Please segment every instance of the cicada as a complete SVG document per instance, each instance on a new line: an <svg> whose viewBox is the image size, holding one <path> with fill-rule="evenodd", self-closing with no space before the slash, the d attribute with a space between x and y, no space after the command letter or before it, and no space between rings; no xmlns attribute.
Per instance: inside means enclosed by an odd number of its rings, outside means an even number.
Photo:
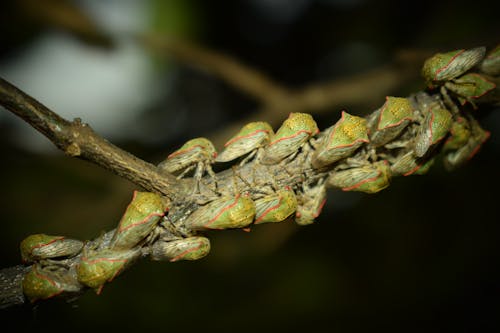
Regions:
<svg viewBox="0 0 500 333"><path fill-rule="evenodd" d="M323 180L312 186L307 184L303 185L302 191L297 193L297 199L298 203L296 212L295 217L295 222L300 225L308 225L314 223L315 219L319 216L326 202L327 193L325 183Z"/></svg>
<svg viewBox="0 0 500 333"><path fill-rule="evenodd" d="M500 74L500 45L497 45L495 48L488 53L480 65L480 70L485 73L489 75L495 76L499 76Z"/></svg>
<svg viewBox="0 0 500 333"><path fill-rule="evenodd" d="M297 205L295 194L288 186L287 188L268 194L261 198L254 200L256 212L254 224L258 224L270 222L279 222L283 221L295 212Z"/></svg>
<svg viewBox="0 0 500 333"><path fill-rule="evenodd" d="M371 144L376 147L381 146L387 143L400 135L400 134L414 119L414 111L408 99L406 98L387 96L386 101L383 106L372 114L369 119L370 139Z"/></svg>
<svg viewBox="0 0 500 333"><path fill-rule="evenodd" d="M43 267L39 264L34 264L29 272L24 277L22 283L23 292L32 304L38 300L43 300L52 298L62 294L62 293L69 294L81 292L82 286L74 277L74 276L64 269L59 267L51 267L49 266Z"/></svg>
<svg viewBox="0 0 500 333"><path fill-rule="evenodd" d="M105 249L96 251L92 250L88 253L83 253L81 260L76 269L78 281L83 284L95 290L97 294L100 294L105 283L110 282L126 269L135 260L140 256L141 252L140 248L130 250L117 250Z"/></svg>
<svg viewBox="0 0 500 333"><path fill-rule="evenodd" d="M243 156L249 154L244 160L247 160L253 157L261 147L266 145L274 134L272 127L267 122L251 122L243 127L243 128L224 145L225 149L219 154L215 160L217 162L227 162Z"/></svg>
<svg viewBox="0 0 500 333"><path fill-rule="evenodd" d="M181 174L177 178L181 178L189 172L195 169L194 177L196 181L195 193L199 191L199 183L205 172L209 173L212 178L216 178L211 166L217 156L216 150L212 143L206 138L201 137L190 140L177 150L169 155L166 159L157 166L162 171L173 173L183 170Z"/></svg>
<svg viewBox="0 0 500 333"><path fill-rule="evenodd" d="M432 104L426 111L424 119L419 128L415 141L415 149L414 149L416 157L423 157L429 150L433 146L446 137L452 125L452 114L446 109L437 104Z"/></svg>
<svg viewBox="0 0 500 333"><path fill-rule="evenodd" d="M133 197L124 214L115 232L111 241L111 248L116 249L129 249L135 246L151 232L164 215L166 210L165 204L163 200L158 194L150 192L144 192L134 191Z"/></svg>
<svg viewBox="0 0 500 333"><path fill-rule="evenodd" d="M313 155L312 160L313 167L318 168L331 164L349 155L365 143L369 142L367 132L366 119L359 117L353 116L344 111L343 111L340 120L333 126L326 130L325 135L320 141L317 149Z"/></svg>
<svg viewBox="0 0 500 333"><path fill-rule="evenodd" d="M61 257L70 257L79 253L83 247L83 242L73 239L69 239L62 236L55 236L43 234L35 234L29 236L22 241L20 245L21 255L22 262L28 263L40 260Z"/></svg>
<svg viewBox="0 0 500 333"><path fill-rule="evenodd" d="M217 229L242 228L252 223L256 213L254 201L247 196L238 194L235 196L226 196L218 198L200 207L190 215L188 217L185 222L185 226L192 230Z"/></svg>
<svg viewBox="0 0 500 333"><path fill-rule="evenodd" d="M432 88L437 85L441 85L445 82L458 77L466 72L481 62L484 57L486 51L485 47L479 47L468 50L457 50L445 53L438 53L425 61L422 70L422 75L430 88Z"/></svg>
<svg viewBox="0 0 500 333"><path fill-rule="evenodd" d="M290 156L294 156L305 143L313 136L320 132L316 123L310 114L302 113L290 113L289 117L284 122L273 137L272 136L271 141L265 148L264 155L261 161L264 164L275 164Z"/></svg>
<svg viewBox="0 0 500 333"><path fill-rule="evenodd" d="M391 171L387 161L384 160L358 167L337 171L331 171L328 180L328 184L331 186L340 188L344 191L358 191L368 193L376 193L388 187L390 183L391 175Z"/></svg>
<svg viewBox="0 0 500 333"><path fill-rule="evenodd" d="M152 260L162 261L167 260L171 262L174 262L182 260L197 260L206 256L210 250L210 242L208 238L199 236L194 236L175 240L167 241L159 240L152 245L151 248L150 256Z"/></svg>

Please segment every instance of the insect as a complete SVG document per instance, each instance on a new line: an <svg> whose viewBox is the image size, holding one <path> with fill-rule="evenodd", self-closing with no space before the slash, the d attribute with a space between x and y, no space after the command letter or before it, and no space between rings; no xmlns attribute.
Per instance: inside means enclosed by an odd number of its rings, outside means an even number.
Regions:
<svg viewBox="0 0 500 333"><path fill-rule="evenodd" d="M50 299L63 293L68 294L76 293L80 291L82 287L74 277L62 268L49 266L43 267L39 264L34 264L29 272L24 277L22 283L23 292L32 304L38 300Z"/></svg>
<svg viewBox="0 0 500 333"><path fill-rule="evenodd" d="M480 70L485 73L489 75L496 76L500 75L500 44L488 53L480 65Z"/></svg>
<svg viewBox="0 0 500 333"><path fill-rule="evenodd" d="M135 246L151 232L163 216L166 209L164 201L158 194L150 192L144 192L134 191L133 197L124 214L112 238L110 247L114 249L129 249Z"/></svg>
<svg viewBox="0 0 500 333"><path fill-rule="evenodd" d="M216 229L242 228L252 223L256 213L254 201L247 196L239 194L233 196L226 196L218 198L199 208L188 217L185 222L185 226L193 230Z"/></svg>
<svg viewBox="0 0 500 333"><path fill-rule="evenodd" d="M253 157L261 147L266 145L274 134L272 127L267 122L251 122L243 127L243 128L224 145L225 149L219 154L215 160L217 162L228 162L244 155L249 154L242 162L242 164Z"/></svg>
<svg viewBox="0 0 500 333"><path fill-rule="evenodd" d="M483 96L491 91L496 88L496 84L490 81L483 76L479 74L475 73L469 73L451 81L445 83L444 85L446 89L450 91L456 96L462 106L467 102L468 102L475 106L473 100L479 98Z"/></svg>
<svg viewBox="0 0 500 333"><path fill-rule="evenodd" d="M84 251L80 262L76 268L77 277L79 282L95 290L97 294L100 294L105 283L110 282L123 271L136 259L140 256L141 252L140 248L132 250L117 250L105 249L96 251L92 250Z"/></svg>
<svg viewBox="0 0 500 333"><path fill-rule="evenodd" d="M471 127L471 133L467 140L465 144L453 151L447 153L444 158L444 164L445 168L449 170L453 170L472 158L480 149L482 145L488 140L490 136L490 132L483 129L480 126L475 120L471 119L470 123Z"/></svg>
<svg viewBox="0 0 500 333"><path fill-rule="evenodd" d="M171 262L174 262L182 260L197 260L206 256L210 250L210 242L208 238L199 236L189 237L166 242L164 241L156 241L151 247L150 256L152 260L160 261L167 260Z"/></svg>
<svg viewBox="0 0 500 333"><path fill-rule="evenodd" d="M61 257L69 257L77 254L83 249L83 242L79 241L80 240L69 239L62 236L54 236L43 234L35 234L29 236L22 241L20 245L21 254L21 258L24 263L30 263L38 260Z"/></svg>
<svg viewBox="0 0 500 333"><path fill-rule="evenodd" d="M486 50L484 46L467 50L462 49L444 53L438 53L425 61L422 70L422 75L430 88L441 85L445 82L456 78L463 74L481 62L484 57Z"/></svg>
<svg viewBox="0 0 500 333"><path fill-rule="evenodd" d="M273 136L270 143L265 148L264 154L260 163L267 164L274 164L278 163L287 157L293 157L298 151L311 137L319 132L317 125L311 115L304 113L290 113L289 117L284 122L278 130Z"/></svg>
<svg viewBox="0 0 500 333"><path fill-rule="evenodd" d="M258 224L270 222L279 222L283 221L295 212L297 206L297 202L295 194L288 186L286 188L267 195L259 199L254 200L256 212L254 224Z"/></svg>
<svg viewBox="0 0 500 333"><path fill-rule="evenodd" d="M461 116L456 116L450 128L450 134L443 146L443 151L455 150L465 145L471 135L471 130L470 125L467 119Z"/></svg>
<svg viewBox="0 0 500 333"><path fill-rule="evenodd" d="M435 103L430 105L426 111L423 121L417 133L415 140L415 146L414 150L416 157L422 157L429 151L430 147L434 146L443 139L445 138L452 124L452 116L449 111L438 104Z"/></svg>
<svg viewBox="0 0 500 333"><path fill-rule="evenodd" d="M408 152L397 157L390 167L392 172L393 176L407 176L415 174L416 175L422 175L426 173L434 163L434 159L417 158L412 150Z"/></svg>
<svg viewBox="0 0 500 333"><path fill-rule="evenodd" d="M302 187L302 191L297 193L297 198L298 204L295 216L295 222L300 225L308 225L314 223L315 219L319 216L326 202L327 193L324 179L313 186L305 183Z"/></svg>
<svg viewBox="0 0 500 333"><path fill-rule="evenodd" d="M337 171L331 171L328 180L328 184L331 186L340 188L344 191L358 191L368 193L376 193L388 187L390 183L391 171L387 160L377 162L358 167Z"/></svg>
<svg viewBox="0 0 500 333"><path fill-rule="evenodd" d="M182 178L187 173L195 169L194 177L196 181L194 192L199 192L199 183L205 171L215 180L215 175L211 167L211 165L215 160L217 153L212 143L206 138L201 137L190 140L177 150L169 155L166 159L157 166L162 171L173 173L183 170L177 178Z"/></svg>
<svg viewBox="0 0 500 333"><path fill-rule="evenodd" d="M376 147L381 146L392 140L398 136L406 126L408 126L413 119L413 115L414 111L408 99L406 98L387 96L386 101L382 107L371 115L368 121L370 130L370 141L372 145Z"/></svg>
<svg viewBox="0 0 500 333"><path fill-rule="evenodd" d="M340 120L326 131L324 136L321 140L318 148L313 155L312 160L313 167L318 168L331 164L349 155L363 144L369 142L367 131L366 119L359 117L353 116L344 111L343 110Z"/></svg>

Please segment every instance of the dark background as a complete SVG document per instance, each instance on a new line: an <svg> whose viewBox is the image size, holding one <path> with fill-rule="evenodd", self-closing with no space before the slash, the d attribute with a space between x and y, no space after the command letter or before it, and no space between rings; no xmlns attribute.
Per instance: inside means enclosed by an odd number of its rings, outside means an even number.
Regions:
<svg viewBox="0 0 500 333"><path fill-rule="evenodd" d="M393 179L392 186L376 195L330 192L327 205L315 224L300 228L291 221L255 227L249 234L238 230L209 233L213 251L199 262L165 263L142 261L106 287L100 296L89 291L75 303L45 302L33 308L29 306L0 310L3 325L12 322L19 328L61 330L102 330L221 331L253 332L326 331L350 332L376 329L410 332L490 332L499 330L500 290L499 285L500 229L498 224L500 121L499 110L485 110L477 116L492 135L479 154L462 168L449 174L438 162L427 175ZM394 53L402 49L444 51L483 45L493 48L500 40L500 22L494 1L370 1L329 0L255 1L150 1L148 29L174 34L234 57L290 87L347 77L390 62ZM46 139L25 134L36 131L4 111L0 119L1 183L1 268L19 264L18 243L27 235L41 232L91 240L101 232L114 228L131 197L134 185L86 162L69 158L52 148ZM160 91L150 103L143 104L128 121L118 122L121 129L99 128L99 119L90 124L111 142L154 164L188 138L211 135L234 120L256 111L260 104L215 77L167 59L150 58L157 76L153 90ZM7 76L14 61L32 50L31 46L49 33L76 41L81 48L111 56L117 49L104 47L102 41L86 40L26 13L21 0L2 4L2 43L0 75L25 90L18 75ZM420 80L385 94L399 96L424 88ZM338 120L339 108L319 117L321 130ZM92 18L97 1L75 2ZM352 114L364 114L381 106L384 96L368 110L345 106ZM134 1L110 1L111 6L130 6ZM69 94L58 97L70 102L78 96ZM44 104L45 96L33 95ZM47 1L52 7L59 1ZM85 121L92 116L79 115Z"/></svg>

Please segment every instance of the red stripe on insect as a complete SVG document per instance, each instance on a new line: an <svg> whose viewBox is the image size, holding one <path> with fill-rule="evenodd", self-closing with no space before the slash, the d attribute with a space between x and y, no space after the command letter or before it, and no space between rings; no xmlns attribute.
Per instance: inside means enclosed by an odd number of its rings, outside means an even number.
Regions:
<svg viewBox="0 0 500 333"><path fill-rule="evenodd" d="M140 221L135 223L133 223L122 228L121 223L120 221L120 226L118 230L120 232L124 231L133 227L146 223L151 217L156 216L161 217L165 215L165 213L152 213L147 216L147 217Z"/></svg>
<svg viewBox="0 0 500 333"><path fill-rule="evenodd" d="M479 95L471 96L469 97L475 99L479 98L483 96L489 92L496 88L496 84L495 83L488 80L484 77L476 73L472 73L468 75L476 76L493 85L490 89L486 91Z"/></svg>
<svg viewBox="0 0 500 333"><path fill-rule="evenodd" d="M204 147L201 145L194 145L194 146L181 150L174 152L169 155L168 155L167 159L173 158L174 157L178 155L192 150L196 148L201 148L202 150L206 147Z"/></svg>
<svg viewBox="0 0 500 333"><path fill-rule="evenodd" d="M189 249L183 252L177 256L169 260L171 262L175 262L179 260L182 257L187 254L197 250L201 248L202 244L201 244L196 247L191 249Z"/></svg>
<svg viewBox="0 0 500 333"><path fill-rule="evenodd" d="M345 111L342 111L341 118L339 122L334 126L329 136L328 143L330 144L333 139L334 136L338 126L340 126L345 119ZM366 139L359 138L349 144L338 145L333 148L340 148L349 147L354 145L359 142L361 142L368 143L369 141L370 140Z"/></svg>
<svg viewBox="0 0 500 333"><path fill-rule="evenodd" d="M63 291L63 289L61 289L60 288L59 284L52 279L51 279L47 276L42 274L37 271L34 272L34 273L38 278L43 279L47 281L53 286L60 289L59 291L56 292L44 298L44 299L48 299L56 296L62 293Z"/></svg>
<svg viewBox="0 0 500 333"><path fill-rule="evenodd" d="M375 180L381 175L381 171L379 171L377 175L373 177L363 180L356 184L349 187L342 188L343 191L349 191L359 187L364 184L368 182L374 181Z"/></svg>
<svg viewBox="0 0 500 333"><path fill-rule="evenodd" d="M60 236L48 242L36 245L30 248L32 249L32 250L37 248L41 248L42 247L47 246L57 241L63 240L66 237L62 236Z"/></svg>
<svg viewBox="0 0 500 333"><path fill-rule="evenodd" d="M213 218L207 222L204 226L208 228L210 224L211 224L219 218L224 212L233 207L237 204L240 196L240 194L238 194L235 199L235 201L231 204L225 207Z"/></svg>
<svg viewBox="0 0 500 333"><path fill-rule="evenodd" d="M271 207L270 207L266 210L256 219L254 223L257 224L269 213L274 210L280 207L283 200L283 197L280 196L280 198L279 202L275 205Z"/></svg>
<svg viewBox="0 0 500 333"><path fill-rule="evenodd" d="M270 146L276 144L278 142L292 138L298 136L299 134L306 133L309 135L313 134L312 133L311 131L303 130L299 130L298 132L290 136L281 138L274 141L268 144L268 146Z"/></svg>
<svg viewBox="0 0 500 333"><path fill-rule="evenodd" d="M259 133L263 132L268 134L269 132L269 130L260 130L260 129L246 135L239 136L232 139L225 143L224 146L226 147L231 144L239 140L245 139L253 136Z"/></svg>
<svg viewBox="0 0 500 333"><path fill-rule="evenodd" d="M454 55L446 65L438 69L435 74L434 81L437 81L437 77L439 73L447 68L455 59L457 57L464 52L465 52L465 50L461 50L455 55Z"/></svg>
<svg viewBox="0 0 500 333"><path fill-rule="evenodd" d="M326 200L328 199L325 198L320 205L318 209L314 215L312 216L315 218L316 218L320 215L323 208L326 203Z"/></svg>
<svg viewBox="0 0 500 333"><path fill-rule="evenodd" d="M398 122L393 124L387 125L386 127L382 128L380 128L380 124L383 112L386 110L388 102L388 96L386 96L386 102L382 108L382 109L380 112L379 118L377 124L377 130L379 130L394 127L399 126L402 122L406 120L411 121L412 119L413 118L407 117L405 117Z"/></svg>

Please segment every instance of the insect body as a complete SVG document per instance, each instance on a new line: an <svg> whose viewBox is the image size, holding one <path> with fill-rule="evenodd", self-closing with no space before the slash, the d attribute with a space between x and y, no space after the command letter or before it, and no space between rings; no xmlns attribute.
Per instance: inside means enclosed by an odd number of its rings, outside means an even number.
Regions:
<svg viewBox="0 0 500 333"><path fill-rule="evenodd" d="M317 125L311 115L304 113L290 113L289 117L282 125L271 139L271 142L267 145L261 162L264 164L273 164L278 163L287 157L292 156L297 153L299 148L303 146L311 137L319 132Z"/></svg>
<svg viewBox="0 0 500 333"><path fill-rule="evenodd" d="M422 70L422 74L429 87L432 88L436 85L440 85L447 81L451 80L460 76L479 63L484 58L485 52L485 47L479 47L468 50L457 50L445 53L438 53L425 61Z"/></svg>
<svg viewBox="0 0 500 333"><path fill-rule="evenodd" d="M500 45L497 45L495 48L488 53L480 65L480 67L481 71L489 75L496 76L500 75Z"/></svg>
<svg viewBox="0 0 500 333"><path fill-rule="evenodd" d="M370 134L370 140L371 144L377 147L383 145L397 137L402 131L413 119L413 115L414 111L408 99L404 98L387 96L385 104L378 110L373 113L369 120Z"/></svg>
<svg viewBox="0 0 500 333"><path fill-rule="evenodd" d="M29 236L22 241L20 245L21 255L22 261L26 263L33 262L38 260L61 257L67 257L75 255L79 253L83 246L83 242L79 241L80 240L69 239L62 236L54 236L43 234L35 234Z"/></svg>
<svg viewBox="0 0 500 333"><path fill-rule="evenodd" d="M157 194L150 192L141 192L135 191L132 200L128 206L111 241L111 248L116 249L129 249L135 246L151 232L164 214L166 209L162 198Z"/></svg>
<svg viewBox="0 0 500 333"><path fill-rule="evenodd" d="M110 282L131 264L136 259L140 256L140 249L122 251L107 249L96 251L90 250L89 254L84 253L76 269L78 281L83 284L95 290L97 294L100 294L105 283Z"/></svg>
<svg viewBox="0 0 500 333"><path fill-rule="evenodd" d="M368 138L366 121L364 118L353 116L343 111L340 120L326 131L325 136L322 138L318 148L313 155L312 162L313 167L318 168L331 164L349 155L363 144L369 141Z"/></svg>
<svg viewBox="0 0 500 333"><path fill-rule="evenodd" d="M430 168L434 162L434 159L416 158L414 151L410 151L397 157L391 166L391 172L393 176L407 176L415 174L416 175L421 175L426 173Z"/></svg>
<svg viewBox="0 0 500 333"><path fill-rule="evenodd" d="M199 183L205 171L209 173L213 179L215 176L211 166L217 156L217 153L212 143L207 138L196 138L191 140L190 140L177 150L168 156L166 160L165 160L158 165L159 169L168 173L172 173L184 170L178 177L179 178L183 177L188 172L196 168L194 176L196 183L195 192L199 192Z"/></svg>
<svg viewBox="0 0 500 333"><path fill-rule="evenodd" d="M253 157L258 150L269 142L270 137L274 134L271 126L265 122L253 122L246 125L234 136L225 144L225 148L217 157L215 161L218 162L228 162L244 155L250 153L249 158Z"/></svg>
<svg viewBox="0 0 500 333"><path fill-rule="evenodd" d="M69 274L61 268L54 267L54 268L47 267L43 268L38 264L34 264L29 272L24 277L22 284L23 292L32 303L38 300L50 299L64 293L75 293L80 291L82 287L74 278L71 274Z"/></svg>
<svg viewBox="0 0 500 333"><path fill-rule="evenodd" d="M255 204L249 197L239 194L233 197L231 196L220 197L199 208L188 217L185 222L185 226L193 230L216 229L242 228L252 223L255 215Z"/></svg>
<svg viewBox="0 0 500 333"><path fill-rule="evenodd" d="M210 250L210 242L208 238L199 236L189 237L166 242L164 241L157 241L152 246L150 255L152 260L168 260L172 262L183 260L197 260L206 256Z"/></svg>
<svg viewBox="0 0 500 333"><path fill-rule="evenodd" d="M258 224L270 222L279 222L283 221L295 212L297 206L297 202L295 194L290 188L286 188L267 195L259 199L254 200L256 209L255 219L254 223Z"/></svg>
<svg viewBox="0 0 500 333"><path fill-rule="evenodd" d="M429 150L433 146L442 140L447 135L452 123L452 116L449 111L437 104L432 104L428 109L416 137L415 146L415 153L416 157L423 157Z"/></svg>
<svg viewBox="0 0 500 333"><path fill-rule="evenodd" d="M380 161L374 163L359 167L338 171L332 171L328 179L328 184L331 186L338 187L345 191L358 191L368 193L375 193L389 186L390 182L391 174L390 168L387 161Z"/></svg>
<svg viewBox="0 0 500 333"><path fill-rule="evenodd" d="M469 73L451 81L444 84L445 88L452 92L455 96L456 95L461 105L464 105L467 101L474 105L473 100L481 97L496 88L496 84L490 81L483 76L479 74L475 73Z"/></svg>
<svg viewBox="0 0 500 333"><path fill-rule="evenodd" d="M295 216L295 222L300 225L308 225L314 223L315 219L320 215L322 209L326 202L326 195L327 197L326 186L323 180L314 186L304 185L302 191L297 193L297 198L298 204Z"/></svg>
<svg viewBox="0 0 500 333"><path fill-rule="evenodd" d="M487 141L490 136L490 132L482 129L475 119L470 122L471 128L471 133L466 142L460 147L453 151L449 152L445 155L444 162L445 169L452 170L458 167L473 157L480 149L483 143Z"/></svg>

